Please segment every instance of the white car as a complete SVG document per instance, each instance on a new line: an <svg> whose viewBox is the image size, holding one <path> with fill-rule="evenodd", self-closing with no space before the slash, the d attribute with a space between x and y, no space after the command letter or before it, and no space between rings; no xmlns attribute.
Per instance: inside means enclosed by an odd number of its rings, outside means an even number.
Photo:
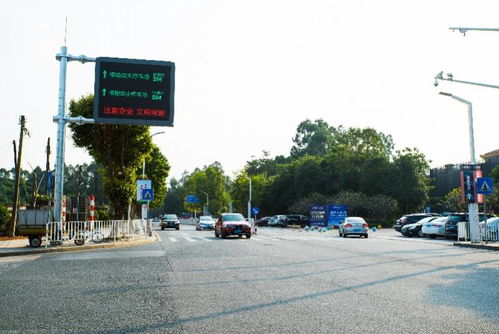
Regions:
<svg viewBox="0 0 499 334"><path fill-rule="evenodd" d="M448 220L448 217L440 217L424 224L423 225L422 230L422 234L427 237L434 238L438 236L442 237L446 236L445 232L446 224Z"/></svg>
<svg viewBox="0 0 499 334"><path fill-rule="evenodd" d="M212 230L214 229L215 221L211 216L200 216L198 221L196 225L196 229L197 231L206 230Z"/></svg>
<svg viewBox="0 0 499 334"><path fill-rule="evenodd" d="M339 229L339 237L346 237L349 235L359 235L360 237L365 236L363 237L368 238L368 231L369 227L366 221L361 217L346 217L344 221L340 224Z"/></svg>

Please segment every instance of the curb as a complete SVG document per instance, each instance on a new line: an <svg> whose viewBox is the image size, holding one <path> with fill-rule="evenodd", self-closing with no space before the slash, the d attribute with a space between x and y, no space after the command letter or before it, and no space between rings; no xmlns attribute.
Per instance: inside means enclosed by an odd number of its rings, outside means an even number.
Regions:
<svg viewBox="0 0 499 334"><path fill-rule="evenodd" d="M25 250L10 252L0 252L0 257L18 256L36 254L54 253L65 252L74 252L97 249L112 248L120 248L125 247L138 246L147 244L157 242L161 240L157 232L153 231L154 238L150 239L142 240L131 240L120 242L89 245L77 246L64 246L61 248L52 248L32 250Z"/></svg>
<svg viewBox="0 0 499 334"><path fill-rule="evenodd" d="M498 246L494 246L475 244L468 244L457 242L453 243L454 246L469 248L482 249L486 250L499 251L499 247Z"/></svg>

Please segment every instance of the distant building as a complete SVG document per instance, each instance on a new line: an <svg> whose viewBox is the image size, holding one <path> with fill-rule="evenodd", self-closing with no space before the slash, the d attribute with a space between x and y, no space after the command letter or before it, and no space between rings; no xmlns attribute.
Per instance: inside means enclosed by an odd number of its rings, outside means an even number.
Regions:
<svg viewBox="0 0 499 334"><path fill-rule="evenodd" d="M430 177L433 188L430 192L430 196L435 197L440 197L444 196L454 188L460 187L460 164L448 164L443 167L430 169ZM480 164L483 176L489 176L493 168L499 165L499 149L492 151L479 156L484 160Z"/></svg>

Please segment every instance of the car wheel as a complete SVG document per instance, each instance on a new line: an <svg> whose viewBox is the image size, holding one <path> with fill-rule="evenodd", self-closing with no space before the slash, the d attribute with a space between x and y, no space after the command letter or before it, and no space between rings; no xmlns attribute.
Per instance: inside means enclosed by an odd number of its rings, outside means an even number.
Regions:
<svg viewBox="0 0 499 334"><path fill-rule="evenodd" d="M164 227L162 225L161 228L162 232L164 229Z"/></svg>
<svg viewBox="0 0 499 334"><path fill-rule="evenodd" d="M214 233L216 238L220 237L219 236L219 235L215 229Z"/></svg>
<svg viewBox="0 0 499 334"><path fill-rule="evenodd" d="M238 235L238 238L242 238L242 235Z"/></svg>
<svg viewBox="0 0 499 334"><path fill-rule="evenodd" d="M343 233L343 237L346 238L347 238L347 234Z"/></svg>
<svg viewBox="0 0 499 334"><path fill-rule="evenodd" d="M174 229L179 230L179 226L178 226Z"/></svg>
<svg viewBox="0 0 499 334"><path fill-rule="evenodd" d="M368 238L368 234L365 234L364 237L367 238Z"/></svg>
<svg viewBox="0 0 499 334"><path fill-rule="evenodd" d="M226 239L227 237L227 235L223 232L221 232L221 238Z"/></svg>
<svg viewBox="0 0 499 334"><path fill-rule="evenodd" d="M247 233L246 235L246 239L250 239L251 237L251 233Z"/></svg>
<svg viewBox="0 0 499 334"><path fill-rule="evenodd" d="M424 237L424 235L422 231L423 230L419 230L417 234L419 238L420 237Z"/></svg>
<svg viewBox="0 0 499 334"><path fill-rule="evenodd" d="M42 241L41 237L37 236L33 237L30 237L29 239L29 243L31 247L36 248L41 246Z"/></svg>

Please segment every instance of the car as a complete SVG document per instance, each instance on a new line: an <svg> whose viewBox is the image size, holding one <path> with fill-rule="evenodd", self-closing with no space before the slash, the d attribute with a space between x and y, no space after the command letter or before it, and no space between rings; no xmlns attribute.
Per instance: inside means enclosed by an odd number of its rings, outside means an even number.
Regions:
<svg viewBox="0 0 499 334"><path fill-rule="evenodd" d="M293 214L288 214L290 215L286 215L284 219L284 224L285 222L286 226L291 225L300 225L301 227L305 227L310 225L308 217L304 216L305 215Z"/></svg>
<svg viewBox="0 0 499 334"><path fill-rule="evenodd" d="M243 215L239 213L222 213L218 219L215 224L215 237L227 238L228 236L235 235L239 237L245 235L247 239L251 239L251 227L249 223L245 219Z"/></svg>
<svg viewBox="0 0 499 334"><path fill-rule="evenodd" d="M344 221L340 224L339 229L339 236L345 238L349 235L359 235L360 237L365 236L363 237L368 238L368 231L369 227L366 221L361 217L346 217Z"/></svg>
<svg viewBox="0 0 499 334"><path fill-rule="evenodd" d="M438 217L434 216L431 217L427 217L422 219L415 223L403 225L400 232L405 236L411 237L415 236L422 237L424 236L422 232L422 226L426 223L430 222Z"/></svg>
<svg viewBox="0 0 499 334"><path fill-rule="evenodd" d="M274 215L268 222L268 226L278 226L285 227L287 226L284 221L285 217L285 215Z"/></svg>
<svg viewBox="0 0 499 334"><path fill-rule="evenodd" d="M446 224L445 233L446 236L450 238L457 238L458 236L458 223L461 222L469 222L468 213L451 213L448 215L449 219ZM485 214L481 213L479 215L479 222L480 222L484 221L486 217ZM492 215L488 214L487 215L487 219L492 217Z"/></svg>
<svg viewBox="0 0 499 334"><path fill-rule="evenodd" d="M268 226L268 224L269 220L273 217L263 217L256 221L256 225L261 227L262 226Z"/></svg>
<svg viewBox="0 0 499 334"><path fill-rule="evenodd" d="M175 228L175 230L179 230L180 226L179 220L176 214L166 214L162 217L160 225L162 231L163 230L166 228Z"/></svg>
<svg viewBox="0 0 499 334"><path fill-rule="evenodd" d="M196 229L197 231L206 230L212 230L214 229L215 221L212 216L200 216L196 224Z"/></svg>
<svg viewBox="0 0 499 334"><path fill-rule="evenodd" d="M440 237L444 237L446 236L445 227L449 217L439 217L422 225L422 232L423 236L427 236L431 238L434 238L438 236Z"/></svg>
<svg viewBox="0 0 499 334"><path fill-rule="evenodd" d="M431 213L415 213L413 214L408 214L404 215L398 219L393 227L396 231L401 232L402 225L403 226L409 224L415 223L424 218L429 217L436 216L440 216L439 214Z"/></svg>

